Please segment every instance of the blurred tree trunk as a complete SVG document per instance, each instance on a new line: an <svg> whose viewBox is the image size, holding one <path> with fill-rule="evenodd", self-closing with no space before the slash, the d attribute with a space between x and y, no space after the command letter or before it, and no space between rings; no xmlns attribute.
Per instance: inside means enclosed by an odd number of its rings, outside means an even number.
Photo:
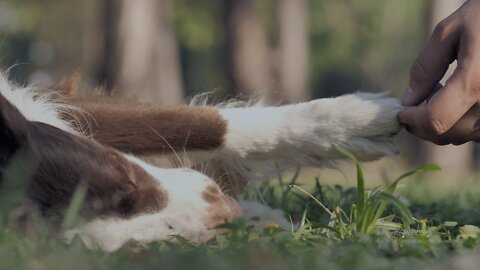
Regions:
<svg viewBox="0 0 480 270"><path fill-rule="evenodd" d="M272 66L269 47L257 16L254 0L226 0L226 5L225 20L227 24L227 42L228 50L227 57L230 76L236 90L249 96L262 98L269 102L273 102L275 98L271 90L273 85Z"/></svg>
<svg viewBox="0 0 480 270"><path fill-rule="evenodd" d="M172 24L172 0L104 0L105 26L105 61L103 75L107 83L107 87L128 95L133 95L144 101L166 104L178 104L183 102L183 89L177 43Z"/></svg>
<svg viewBox="0 0 480 270"><path fill-rule="evenodd" d="M100 25L105 25L105 18L103 18L103 7L99 5L97 0L85 0L84 3L83 18L84 28L82 40L83 42L82 69L93 72L87 75L94 77L95 78L89 78L94 80L102 78L102 82L106 79L106 74L102 74L99 72L105 71L104 62L105 54L103 53L103 49L105 41L104 32L102 27L97 27Z"/></svg>
<svg viewBox="0 0 480 270"><path fill-rule="evenodd" d="M298 102L308 100L311 95L308 88L308 84L309 64L308 60L309 50L308 28L307 23L308 17L307 2L304 0L278 0L277 13L277 23L279 31L278 50L278 73L279 87L287 102Z"/></svg>
<svg viewBox="0 0 480 270"><path fill-rule="evenodd" d="M102 31L98 34L98 39L103 41L102 47L99 51L100 60L98 74L98 81L105 84L106 89L110 92L115 86L117 75L117 70L116 68L118 64L117 57L117 46L118 18L120 14L121 1L115 0L103 0L101 3L102 7L101 16L103 20L102 23Z"/></svg>
<svg viewBox="0 0 480 270"><path fill-rule="evenodd" d="M423 142L422 149L425 156L422 156L423 162L430 162L438 164L443 167L443 173L452 176L460 178L466 177L473 167L473 143L469 143L459 146L447 145L449 146L437 146L427 142ZM462 0L431 0L428 7L430 23L429 34L431 32L438 22L445 18L461 6L464 1ZM450 66L450 68L441 83L445 83L445 81L452 73L456 66L456 62Z"/></svg>

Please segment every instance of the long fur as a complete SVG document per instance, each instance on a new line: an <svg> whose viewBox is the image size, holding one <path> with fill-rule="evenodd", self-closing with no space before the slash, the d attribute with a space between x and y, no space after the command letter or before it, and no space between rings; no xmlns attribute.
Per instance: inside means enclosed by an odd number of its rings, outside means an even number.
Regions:
<svg viewBox="0 0 480 270"><path fill-rule="evenodd" d="M79 132L74 128L76 119L72 119L75 121L69 122L62 120L61 114L71 114L71 112L79 109L61 100L56 93L42 91L38 88L32 86L24 87L12 84L7 78L9 74L1 73L0 76L0 92L10 103L15 104L22 114L30 121L41 122L58 128L73 134L79 134ZM57 96L54 99L53 95Z"/></svg>

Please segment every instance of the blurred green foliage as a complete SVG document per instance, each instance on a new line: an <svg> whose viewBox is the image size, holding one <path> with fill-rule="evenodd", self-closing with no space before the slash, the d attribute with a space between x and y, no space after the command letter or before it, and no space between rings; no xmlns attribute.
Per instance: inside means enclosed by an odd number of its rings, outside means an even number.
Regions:
<svg viewBox="0 0 480 270"><path fill-rule="evenodd" d="M315 97L327 96L360 90L379 91L392 90L396 92L403 91L408 79L409 68L420 48L428 28L424 17L427 1L409 0L374 0L358 1L336 0L309 0L310 54L310 84ZM95 18L99 13L98 2L93 0L73 1L0 0L0 66L7 68L16 65L11 71L19 81L26 82L30 76L47 76L54 80L79 68L86 76L87 82L98 83L98 62L93 61L97 55L91 55L92 48L100 46L92 37L92 31L98 30L101 20ZM174 24L179 43L184 84L188 95L203 91L221 90L225 94L232 93L232 85L226 74L226 43L225 2L218 0L174 0ZM268 41L273 42L276 36L274 0L255 1L259 18Z"/></svg>
<svg viewBox="0 0 480 270"><path fill-rule="evenodd" d="M348 1L344 0L336 1L319 1L311 0L310 4L311 10L310 20L311 30L311 69L313 86L317 94L330 96L334 94L349 92L356 90L383 91L387 90L402 91L408 82L409 69L422 43L429 25L424 23L426 19L421 15L425 14L426 1L409 0L401 1L388 0Z"/></svg>

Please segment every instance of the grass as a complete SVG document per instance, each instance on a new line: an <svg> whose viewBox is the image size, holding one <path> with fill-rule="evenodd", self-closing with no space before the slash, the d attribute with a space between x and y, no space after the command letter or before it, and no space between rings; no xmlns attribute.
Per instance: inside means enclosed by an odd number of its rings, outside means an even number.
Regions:
<svg viewBox="0 0 480 270"><path fill-rule="evenodd" d="M221 226L228 231L203 245L195 245L180 237L143 247L127 246L112 254L88 250L78 238L70 245L65 245L38 228L27 235L18 234L7 227L5 215L0 220L0 269L188 269L396 269L449 268L459 263L475 260L474 254L480 243L480 217L476 207L480 202L480 194L466 191L462 193L448 194L444 198L433 200L416 200L417 194L413 192L423 188L420 183L426 172L440 169L434 165L422 166L402 175L384 186L366 190L363 169L354 156L342 149L337 149L355 164L357 172L357 186L352 188L322 185L320 179L316 179L314 187L307 190L299 183L299 169L290 180L281 178L264 184L256 191L246 191L244 197L260 196L268 205L283 209L297 226L284 230L272 224L260 231L249 225L251 221L239 219ZM81 185L75 194L64 222L63 227L70 227L75 219L75 214L82 199L84 190ZM395 191L402 180L406 186L400 196ZM458 202L459 197L468 198L461 206Z"/></svg>

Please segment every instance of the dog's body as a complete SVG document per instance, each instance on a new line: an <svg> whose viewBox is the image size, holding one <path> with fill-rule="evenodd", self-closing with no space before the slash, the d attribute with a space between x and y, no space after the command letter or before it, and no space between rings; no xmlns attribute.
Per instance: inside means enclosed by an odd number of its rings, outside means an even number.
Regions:
<svg viewBox="0 0 480 270"><path fill-rule="evenodd" d="M30 174L27 184L26 200L38 209L41 215L57 223L61 221L77 187L86 186L85 198L80 214L86 220L86 224L62 233L69 242L76 234L90 247L110 251L116 250L129 240L144 243L166 239L176 234L197 242L206 241L216 233L215 226L240 215L239 205L224 193L234 196L244 187L244 181L254 176L257 164L273 163L317 166L342 157L334 148L334 144L347 149L363 160L371 160L397 153L391 137L400 129L396 116L401 107L397 100L377 94L357 94L277 107L248 106L238 107L185 106L165 108L135 102L95 96L79 98L67 93L70 86L62 83L57 87L63 97L56 92L39 92L33 88L14 87L4 76L0 76L0 136L1 140L0 167L4 181L12 181L9 169L18 156L27 157ZM192 166L197 166L203 174L188 168L162 169L146 163L132 155L178 154L187 154Z"/></svg>

